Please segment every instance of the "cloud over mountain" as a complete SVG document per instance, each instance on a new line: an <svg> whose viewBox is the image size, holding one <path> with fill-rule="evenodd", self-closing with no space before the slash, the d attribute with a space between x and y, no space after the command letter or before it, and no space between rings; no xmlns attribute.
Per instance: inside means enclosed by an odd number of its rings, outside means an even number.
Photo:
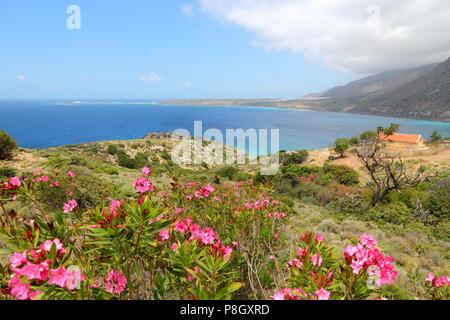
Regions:
<svg viewBox="0 0 450 320"><path fill-rule="evenodd" d="M321 59L330 67L358 74L366 74L399 68L416 66L446 60L450 55L450 41L448 35L450 28L450 1L443 0L294 0L199 0L203 10L213 15L222 22L236 25L256 34L258 43L268 49L277 50L286 50L303 54L308 58Z"/></svg>

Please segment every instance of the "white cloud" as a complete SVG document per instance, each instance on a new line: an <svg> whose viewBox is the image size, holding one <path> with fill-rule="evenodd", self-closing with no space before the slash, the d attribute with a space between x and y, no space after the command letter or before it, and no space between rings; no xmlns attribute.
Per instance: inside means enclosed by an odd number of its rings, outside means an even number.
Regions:
<svg viewBox="0 0 450 320"><path fill-rule="evenodd" d="M203 10L216 16L220 21L237 25L255 33L259 44L270 50L287 50L304 55L309 58L323 59L326 65L336 69L360 74L377 72L390 69L408 67L446 60L450 55L450 43L448 33L450 29L450 1L446 0L289 0L199 0Z"/></svg>
<svg viewBox="0 0 450 320"><path fill-rule="evenodd" d="M193 18L195 16L194 9L193 5L189 4L183 4L180 9L183 15L189 18Z"/></svg>
<svg viewBox="0 0 450 320"><path fill-rule="evenodd" d="M22 81L26 81L27 79L28 78L24 75L19 75L18 77L17 75L17 80Z"/></svg>
<svg viewBox="0 0 450 320"><path fill-rule="evenodd" d="M149 83L153 83L160 82L163 80L155 73L153 72L148 75L139 75L138 77L141 81Z"/></svg>

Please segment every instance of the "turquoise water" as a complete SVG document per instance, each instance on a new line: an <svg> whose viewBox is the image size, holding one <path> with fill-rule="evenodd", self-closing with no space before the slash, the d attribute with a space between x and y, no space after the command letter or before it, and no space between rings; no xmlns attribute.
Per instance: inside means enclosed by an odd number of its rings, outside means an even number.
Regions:
<svg viewBox="0 0 450 320"><path fill-rule="evenodd" d="M393 123L401 123L401 132L421 134L427 138L434 130L445 136L450 137L450 123L336 113L303 111L270 108L248 107L208 107L161 105L150 102L126 101L87 102L77 103L65 101L0 101L0 127L16 139L21 146L29 148L41 148L96 141L141 138L150 132L166 132L181 128L193 131L194 121L203 121L203 129L217 128L225 133L225 129L280 129L280 148L285 150L316 149L330 146L337 137L351 137L367 130Z"/></svg>

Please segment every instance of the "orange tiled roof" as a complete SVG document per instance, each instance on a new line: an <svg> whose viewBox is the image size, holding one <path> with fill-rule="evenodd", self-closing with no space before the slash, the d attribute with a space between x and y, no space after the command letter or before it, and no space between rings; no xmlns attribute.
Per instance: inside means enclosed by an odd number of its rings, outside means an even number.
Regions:
<svg viewBox="0 0 450 320"><path fill-rule="evenodd" d="M403 143L417 144L420 140L422 137L421 135L409 134L404 134L396 133L392 135L385 135L384 133L380 133L380 138L384 141L394 142Z"/></svg>

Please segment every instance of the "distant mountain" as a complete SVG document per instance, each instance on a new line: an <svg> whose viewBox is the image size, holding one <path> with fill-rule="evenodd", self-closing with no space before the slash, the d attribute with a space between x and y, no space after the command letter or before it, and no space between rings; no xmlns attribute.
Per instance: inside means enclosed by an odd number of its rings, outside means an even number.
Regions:
<svg viewBox="0 0 450 320"><path fill-rule="evenodd" d="M354 81L344 86L335 87L324 92L303 97L304 101L311 100L310 109L379 115L450 121L450 58L448 60L440 64L431 64L412 69L398 70L385 72Z"/></svg>
<svg viewBox="0 0 450 320"><path fill-rule="evenodd" d="M310 94L300 98L292 99L222 99L202 100L190 99L161 101L162 103L188 105L194 105L257 106L300 109L379 115L408 118L450 121L450 58L441 64L431 64L409 69L389 71L366 77L362 79L315 94Z"/></svg>

